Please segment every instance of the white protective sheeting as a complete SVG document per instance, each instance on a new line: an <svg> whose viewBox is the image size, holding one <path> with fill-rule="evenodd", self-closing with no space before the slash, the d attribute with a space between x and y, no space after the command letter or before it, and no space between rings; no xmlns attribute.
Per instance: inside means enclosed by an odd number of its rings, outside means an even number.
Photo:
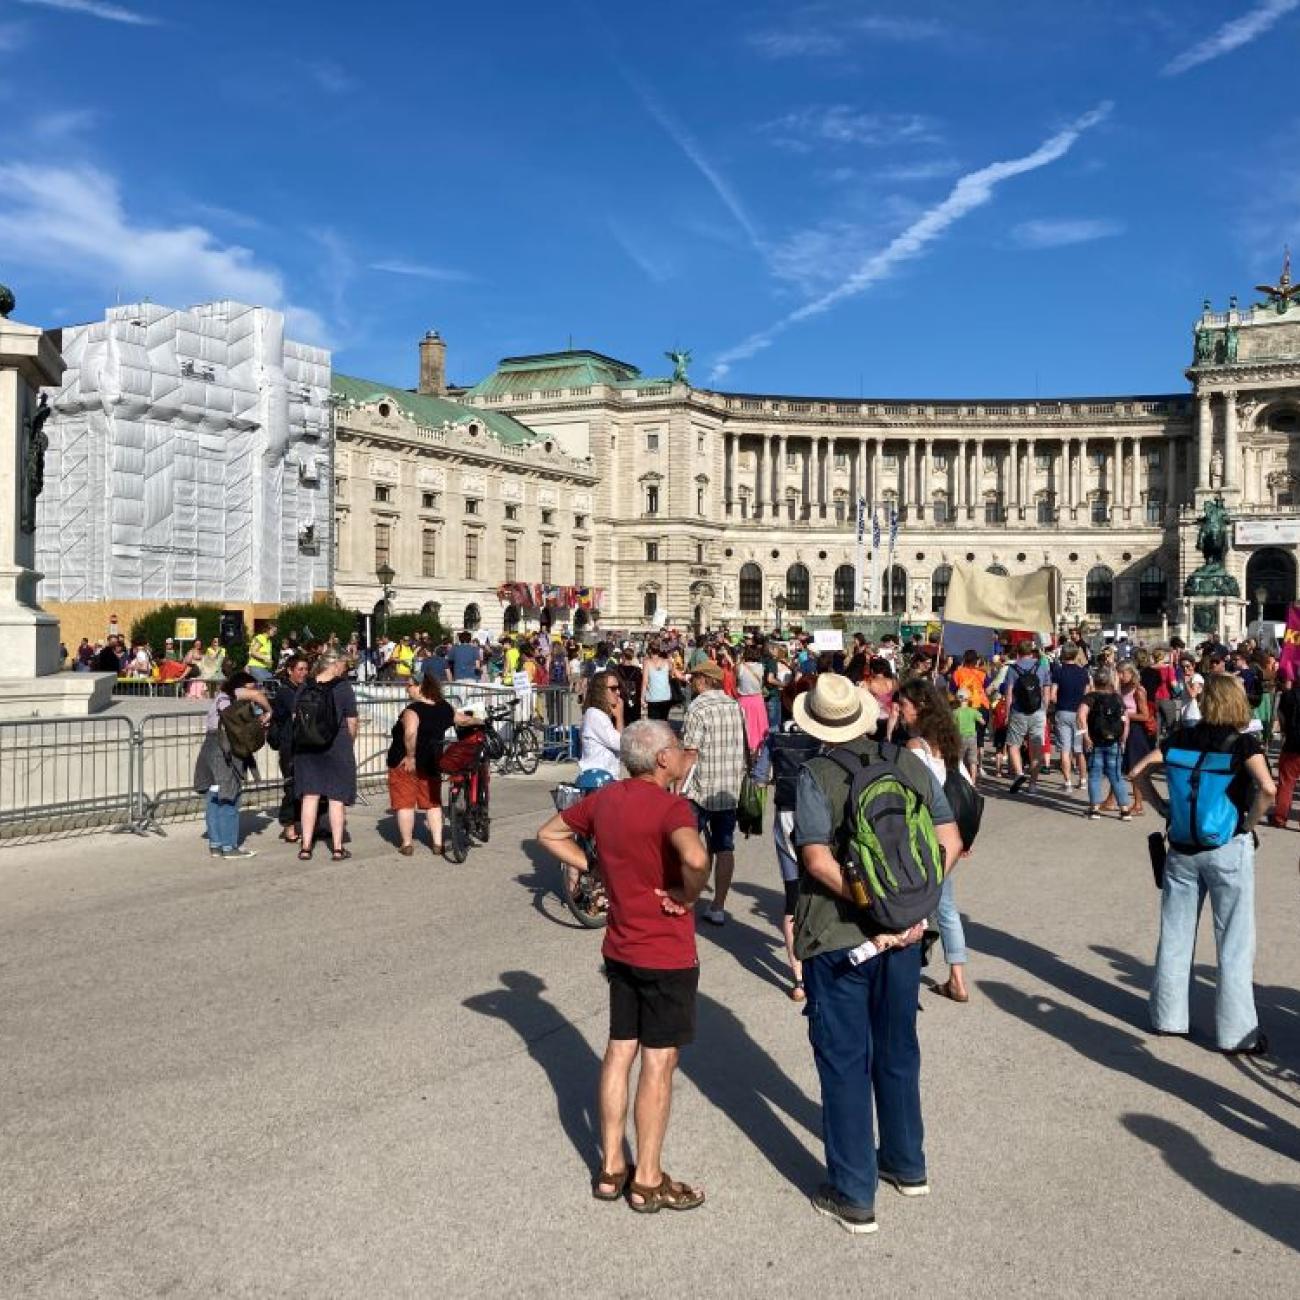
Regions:
<svg viewBox="0 0 1300 1300"><path fill-rule="evenodd" d="M181 311L148 303L112 308L103 321L63 330L64 386L53 398L44 492L39 500L36 559L42 600L182 599L290 603L329 588L331 441L329 416L330 354L284 338L284 317L278 311L219 301Z"/></svg>

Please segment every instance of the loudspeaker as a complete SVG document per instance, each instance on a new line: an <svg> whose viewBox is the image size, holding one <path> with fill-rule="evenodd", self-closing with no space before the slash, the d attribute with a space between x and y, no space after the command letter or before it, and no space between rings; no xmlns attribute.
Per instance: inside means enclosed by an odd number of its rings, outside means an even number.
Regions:
<svg viewBox="0 0 1300 1300"><path fill-rule="evenodd" d="M242 610L224 610L220 616L219 633L219 641L225 646L241 643L245 640L244 621L244 614Z"/></svg>

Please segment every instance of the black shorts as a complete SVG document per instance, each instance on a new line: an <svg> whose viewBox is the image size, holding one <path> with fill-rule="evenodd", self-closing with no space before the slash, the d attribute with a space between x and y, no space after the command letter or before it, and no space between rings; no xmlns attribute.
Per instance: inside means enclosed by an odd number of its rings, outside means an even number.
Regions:
<svg viewBox="0 0 1300 1300"><path fill-rule="evenodd" d="M607 958L605 963L610 992L610 1039L637 1040L644 1048L681 1047L694 1041L699 968L667 969L638 968Z"/></svg>

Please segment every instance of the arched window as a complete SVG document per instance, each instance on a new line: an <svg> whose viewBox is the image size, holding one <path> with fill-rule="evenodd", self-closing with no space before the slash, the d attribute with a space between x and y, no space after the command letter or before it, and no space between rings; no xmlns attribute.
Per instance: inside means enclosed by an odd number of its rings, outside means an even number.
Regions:
<svg viewBox="0 0 1300 1300"><path fill-rule="evenodd" d="M1142 571L1139 578L1139 614L1158 617L1165 605L1167 592L1167 579L1162 569L1157 564L1150 564Z"/></svg>
<svg viewBox="0 0 1300 1300"><path fill-rule="evenodd" d="M809 571L804 565L796 563L787 570L786 579L786 607L792 611L806 612L809 608Z"/></svg>
<svg viewBox="0 0 1300 1300"><path fill-rule="evenodd" d="M474 631L480 629L482 621L480 607L475 603L471 603L466 606L463 617L463 630Z"/></svg>
<svg viewBox="0 0 1300 1300"><path fill-rule="evenodd" d="M742 566L739 576L739 606L742 611L750 612L761 611L763 607L763 575L759 566L751 562Z"/></svg>
<svg viewBox="0 0 1300 1300"><path fill-rule="evenodd" d="M950 565L944 564L935 569L931 581L931 604L932 612L942 614L946 602L952 570Z"/></svg>
<svg viewBox="0 0 1300 1300"><path fill-rule="evenodd" d="M1008 576L1008 569L999 563L993 563L987 567L986 572L992 575L999 576Z"/></svg>
<svg viewBox="0 0 1300 1300"><path fill-rule="evenodd" d="M1086 613L1108 618L1113 612L1113 596L1114 580L1112 570L1099 564L1087 573L1085 605Z"/></svg>
<svg viewBox="0 0 1300 1300"><path fill-rule="evenodd" d="M851 612L854 607L856 580L856 571L854 566L846 564L837 567L834 573L833 586L833 611L838 612Z"/></svg>
<svg viewBox="0 0 1300 1300"><path fill-rule="evenodd" d="M900 614L906 612L908 576L906 570L896 564L888 567L885 572L883 583L884 613Z"/></svg>
<svg viewBox="0 0 1300 1300"><path fill-rule="evenodd" d="M654 617L657 612L657 591L651 590L645 592L643 596L643 614L645 618L649 619Z"/></svg>

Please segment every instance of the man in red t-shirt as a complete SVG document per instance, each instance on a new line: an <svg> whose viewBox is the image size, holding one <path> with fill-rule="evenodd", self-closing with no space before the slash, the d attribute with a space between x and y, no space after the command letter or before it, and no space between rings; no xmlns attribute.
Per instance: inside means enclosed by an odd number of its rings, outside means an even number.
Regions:
<svg viewBox="0 0 1300 1300"><path fill-rule="evenodd" d="M600 1077L599 1098L603 1162L592 1184L596 1199L614 1201L626 1192L630 1206L641 1213L693 1209L704 1201L703 1191L673 1180L659 1164L680 1048L693 1040L698 974L693 907L708 879L709 861L691 804L668 788L685 777L689 765L680 742L666 722L641 720L623 729L620 756L631 777L608 785L547 821L539 830L539 842L566 866L585 871L588 862L574 834L594 839L609 903L608 922L603 947L610 993L610 1032ZM623 1157L631 1066L640 1053L641 1065L635 1105L636 1161L630 1168Z"/></svg>

